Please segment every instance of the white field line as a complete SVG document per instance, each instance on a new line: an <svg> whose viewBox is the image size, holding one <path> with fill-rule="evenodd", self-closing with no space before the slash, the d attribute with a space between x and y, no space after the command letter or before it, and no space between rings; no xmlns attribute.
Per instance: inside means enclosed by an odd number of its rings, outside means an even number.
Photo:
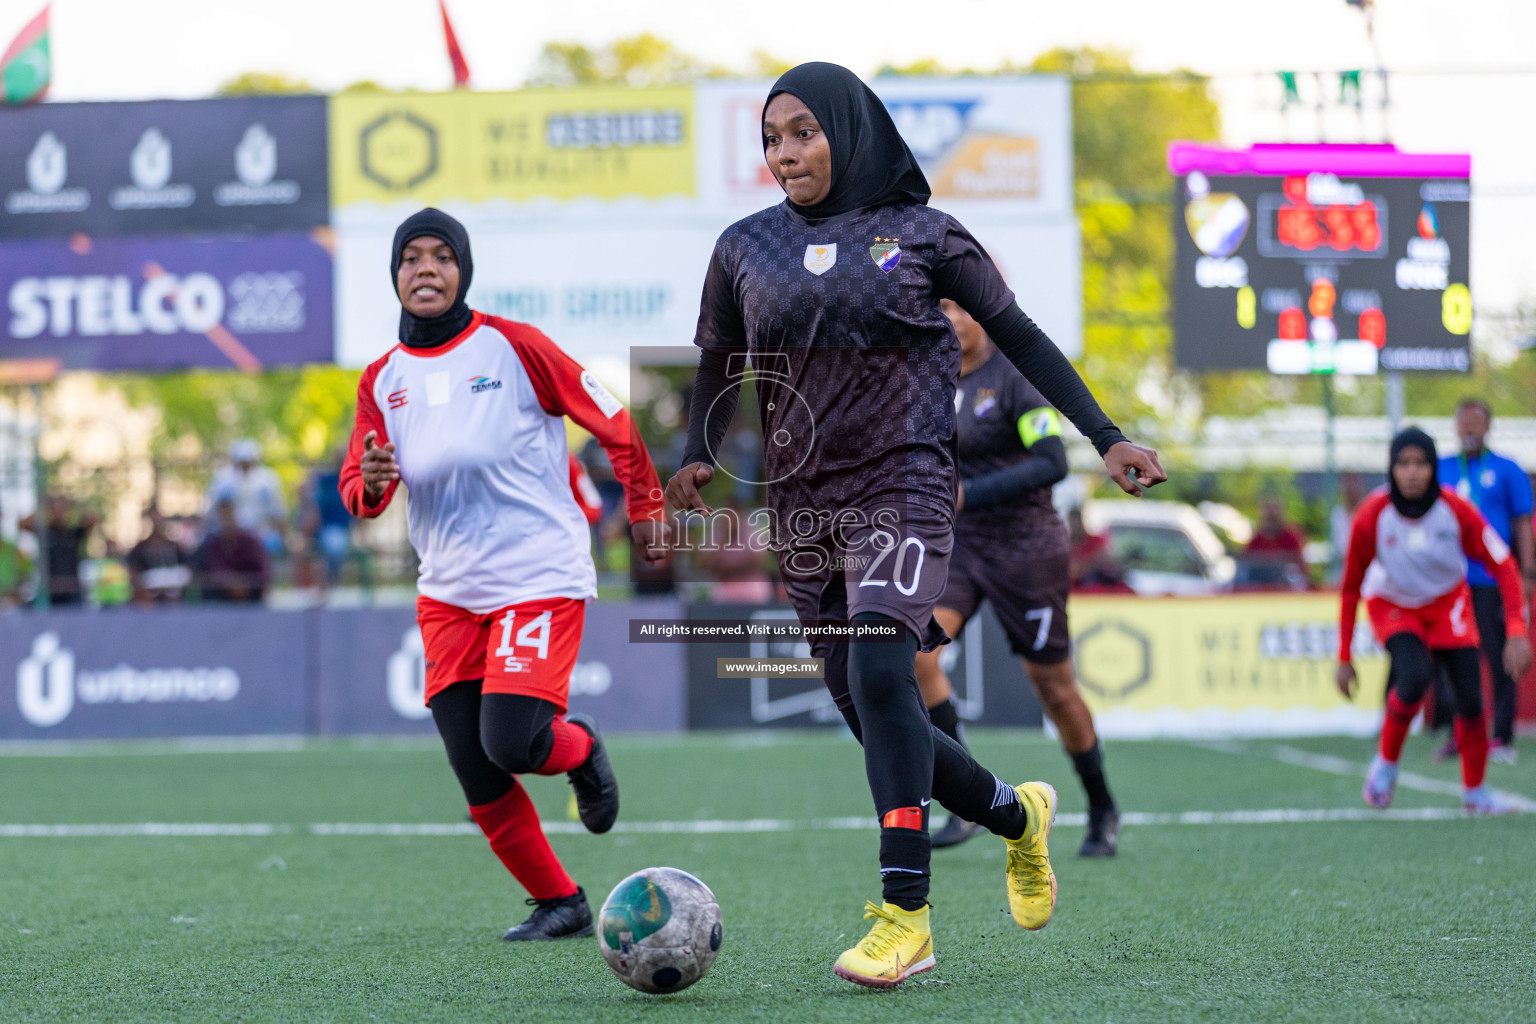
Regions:
<svg viewBox="0 0 1536 1024"><path fill-rule="evenodd" d="M1283 744L1252 744L1239 741L1216 741L1194 744L1207 749L1228 753L1266 757L1283 763L1348 777L1364 778L1368 765L1329 755L1315 753ZM1437 795L1461 797L1463 787L1456 782L1437 779L1411 772L1399 770L1397 785L1402 788ZM1522 795L1504 790L1492 790L1495 794L1524 812L1536 812L1536 801Z"/></svg>
<svg viewBox="0 0 1536 1024"><path fill-rule="evenodd" d="M300 834L330 837L421 837L480 836L479 827L471 823L313 823L306 825L263 823L147 823L115 824L0 824L0 838L194 837L258 837ZM1238 825L1376 821L1441 821L1463 816L1456 808L1431 808L1376 810L1363 808L1273 809L1155 813L1129 812L1122 814L1123 824L1142 826ZM612 831L617 834L677 835L730 835L827 830L842 831L874 831L875 821L862 816L805 820L773 819L619 822ZM572 822L544 822L545 833L560 835L585 834L583 826ZM1058 816L1057 825L1085 826L1086 814L1071 813Z"/></svg>

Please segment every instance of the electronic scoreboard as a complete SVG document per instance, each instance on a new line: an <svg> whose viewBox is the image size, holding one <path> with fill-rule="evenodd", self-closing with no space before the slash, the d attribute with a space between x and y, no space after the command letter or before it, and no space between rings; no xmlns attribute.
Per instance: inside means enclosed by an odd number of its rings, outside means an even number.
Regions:
<svg viewBox="0 0 1536 1024"><path fill-rule="evenodd" d="M1380 371L1468 371L1472 309L1469 282L1470 156L1410 153L1388 145L1258 145L1243 151L1179 142L1169 147L1168 162L1175 179L1173 227L1176 238L1175 359L1180 368L1207 370L1264 368L1282 374L1336 373L1374 374Z"/></svg>

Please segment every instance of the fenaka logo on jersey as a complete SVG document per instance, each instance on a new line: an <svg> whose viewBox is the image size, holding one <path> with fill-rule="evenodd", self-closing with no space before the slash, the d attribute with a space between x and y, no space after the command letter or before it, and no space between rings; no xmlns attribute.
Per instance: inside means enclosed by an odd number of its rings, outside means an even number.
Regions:
<svg viewBox="0 0 1536 1024"><path fill-rule="evenodd" d="M493 379L482 373L470 379L472 393L476 394L487 391L501 389L503 383L498 379Z"/></svg>
<svg viewBox="0 0 1536 1024"><path fill-rule="evenodd" d="M835 265L837 256L837 247L836 243L822 245L811 244L806 247L803 263L805 269L818 276L823 275Z"/></svg>
<svg viewBox="0 0 1536 1024"><path fill-rule="evenodd" d="M388 405L390 409L398 409L408 404L407 393L407 389L403 388L399 390L391 393L387 397Z"/></svg>
<svg viewBox="0 0 1536 1024"><path fill-rule="evenodd" d="M877 237L874 244L869 247L869 252L876 266L883 272L888 273L899 264L902 254L898 239L892 238L883 239Z"/></svg>

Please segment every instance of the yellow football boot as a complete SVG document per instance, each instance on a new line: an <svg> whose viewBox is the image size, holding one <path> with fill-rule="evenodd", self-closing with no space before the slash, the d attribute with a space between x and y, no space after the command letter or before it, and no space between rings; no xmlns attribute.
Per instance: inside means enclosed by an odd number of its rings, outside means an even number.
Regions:
<svg viewBox="0 0 1536 1024"><path fill-rule="evenodd" d="M876 921L870 931L858 944L841 955L834 966L834 975L861 985L877 988L892 988L911 975L932 969L935 965L929 919L929 906L910 912L888 902L880 906L867 902L864 917Z"/></svg>
<svg viewBox="0 0 1536 1024"><path fill-rule="evenodd" d="M1032 930L1043 928L1052 917L1057 895L1057 882L1049 860L1047 845L1048 834L1055 819L1058 802L1056 790L1048 783L1036 781L1017 785L1016 791L1027 812L1028 828L1018 840L1004 839L1007 847L1006 874L1009 905L1014 919L1020 926Z"/></svg>

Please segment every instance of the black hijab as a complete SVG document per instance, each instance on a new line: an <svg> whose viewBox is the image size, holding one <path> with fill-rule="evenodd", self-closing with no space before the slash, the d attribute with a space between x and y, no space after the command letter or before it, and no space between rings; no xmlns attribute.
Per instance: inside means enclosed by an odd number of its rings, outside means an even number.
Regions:
<svg viewBox="0 0 1536 1024"><path fill-rule="evenodd" d="M784 92L799 98L820 123L831 149L832 181L827 198L813 207L802 207L790 201L790 207L803 216L824 219L857 209L904 201L926 205L932 192L913 154L899 134L883 102L852 71L833 63L811 62L793 68L781 75L770 91L767 101Z"/></svg>
<svg viewBox="0 0 1536 1024"><path fill-rule="evenodd" d="M399 340L409 348L431 348L443 344L464 331L470 324L472 313L464 299L472 282L473 264L468 234L463 224L451 216L435 208L427 207L410 216L396 230L393 241L390 268L392 290L398 294L398 271L404 248L414 239L426 236L439 238L453 250L459 266L459 287L452 305L443 313L431 318L418 318L402 307L398 333Z"/></svg>
<svg viewBox="0 0 1536 1024"><path fill-rule="evenodd" d="M1438 478L1438 460L1435 442L1427 433L1416 427L1408 427L1397 434L1391 442L1388 475L1391 501L1398 512L1406 518L1417 519L1425 515L1440 497L1440 486ZM1399 489L1392 470L1401 452L1408 447L1418 447L1424 452L1431 468L1431 477L1429 486L1423 495L1416 499L1407 499Z"/></svg>

